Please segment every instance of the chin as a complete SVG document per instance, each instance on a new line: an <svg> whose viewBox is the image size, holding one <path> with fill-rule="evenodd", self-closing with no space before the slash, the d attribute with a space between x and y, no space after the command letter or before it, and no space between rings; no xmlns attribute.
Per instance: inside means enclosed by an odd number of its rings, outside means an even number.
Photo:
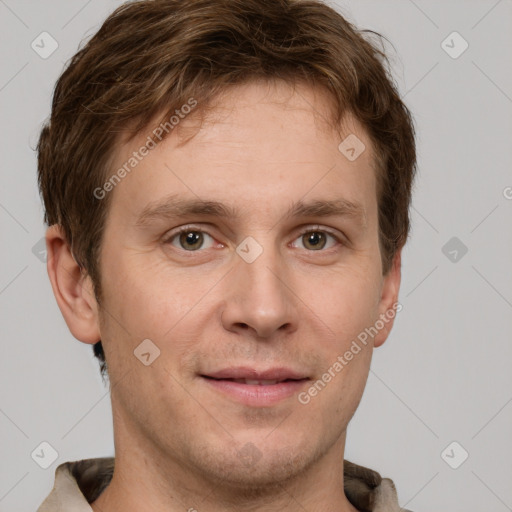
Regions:
<svg viewBox="0 0 512 512"><path fill-rule="evenodd" d="M312 466L322 455L319 450L315 451L310 442L306 448L298 443L295 447L290 445L277 447L270 441L264 442L264 435L258 445L250 441L239 443L238 451L233 445L220 452L209 447L202 447L200 460L195 460L201 472L216 484L238 493L243 492L254 498L260 494L267 495L273 488L276 492L282 492L283 485L299 476Z"/></svg>

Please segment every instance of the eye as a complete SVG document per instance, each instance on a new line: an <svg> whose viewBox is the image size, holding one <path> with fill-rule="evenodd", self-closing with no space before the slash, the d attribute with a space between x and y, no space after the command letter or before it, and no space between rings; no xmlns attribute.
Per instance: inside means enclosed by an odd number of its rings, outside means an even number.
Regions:
<svg viewBox="0 0 512 512"><path fill-rule="evenodd" d="M296 240L300 240L303 244L303 248L307 249L305 250L319 251L323 249L329 249L331 248L340 242L339 238L332 233L324 230L316 229L308 229L310 230L303 231L300 235ZM327 248L329 238L335 241Z"/></svg>
<svg viewBox="0 0 512 512"><path fill-rule="evenodd" d="M205 246L205 240L209 239L213 242L213 238L202 230L190 227L182 227L176 232L170 234L164 241L165 244L169 244L180 249L193 252L201 249L210 248L212 244L206 247Z"/></svg>
<svg viewBox="0 0 512 512"><path fill-rule="evenodd" d="M214 239L212 236L200 229L192 226L183 226L168 235L163 242L179 249L191 252L196 252L202 249L208 249L213 247ZM327 250L341 243L340 239L332 232L317 228L310 228L302 232L291 246L296 247L297 240L301 244L303 249L310 251L318 251Z"/></svg>

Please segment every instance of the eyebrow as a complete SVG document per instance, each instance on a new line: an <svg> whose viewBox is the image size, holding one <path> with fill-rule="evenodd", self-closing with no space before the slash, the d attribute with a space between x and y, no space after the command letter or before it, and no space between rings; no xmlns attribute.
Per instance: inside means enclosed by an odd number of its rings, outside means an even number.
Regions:
<svg viewBox="0 0 512 512"><path fill-rule="evenodd" d="M232 207L216 201L197 199L185 199L175 195L171 195L148 204L137 218L135 225L139 227L146 226L154 221L185 217L193 215L200 215L224 218L230 218L236 220L240 218L240 213ZM283 217L288 219L298 217L348 217L354 219L362 226L366 226L366 212L362 204L340 198L332 200L314 200L307 202L300 200L293 202Z"/></svg>

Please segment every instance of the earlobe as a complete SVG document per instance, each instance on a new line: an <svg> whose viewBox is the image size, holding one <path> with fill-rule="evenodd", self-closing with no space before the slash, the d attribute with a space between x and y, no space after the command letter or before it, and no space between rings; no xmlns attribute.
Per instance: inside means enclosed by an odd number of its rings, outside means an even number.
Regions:
<svg viewBox="0 0 512 512"><path fill-rule="evenodd" d="M82 270L74 258L61 227L56 224L48 228L46 234L47 258L47 268L53 291L59 307L69 329L75 338L85 343L92 344L100 340L98 316L98 306L94 294L91 280Z"/></svg>
<svg viewBox="0 0 512 512"><path fill-rule="evenodd" d="M381 327L374 339L374 348L379 347L385 342L391 331L396 314L401 310L401 305L398 300L401 278L401 249L395 253L391 268L388 273L384 276L379 307L379 317L377 321L381 320L377 326Z"/></svg>

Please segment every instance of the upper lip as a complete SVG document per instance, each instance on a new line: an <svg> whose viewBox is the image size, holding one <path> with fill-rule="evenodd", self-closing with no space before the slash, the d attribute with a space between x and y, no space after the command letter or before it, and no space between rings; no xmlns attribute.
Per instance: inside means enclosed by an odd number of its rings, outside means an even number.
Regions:
<svg viewBox="0 0 512 512"><path fill-rule="evenodd" d="M231 367L215 371L202 374L204 376L219 379L239 379L262 380L274 380L281 381L289 379L299 380L309 378L304 373L284 367L276 367L263 370L259 370L249 367Z"/></svg>

